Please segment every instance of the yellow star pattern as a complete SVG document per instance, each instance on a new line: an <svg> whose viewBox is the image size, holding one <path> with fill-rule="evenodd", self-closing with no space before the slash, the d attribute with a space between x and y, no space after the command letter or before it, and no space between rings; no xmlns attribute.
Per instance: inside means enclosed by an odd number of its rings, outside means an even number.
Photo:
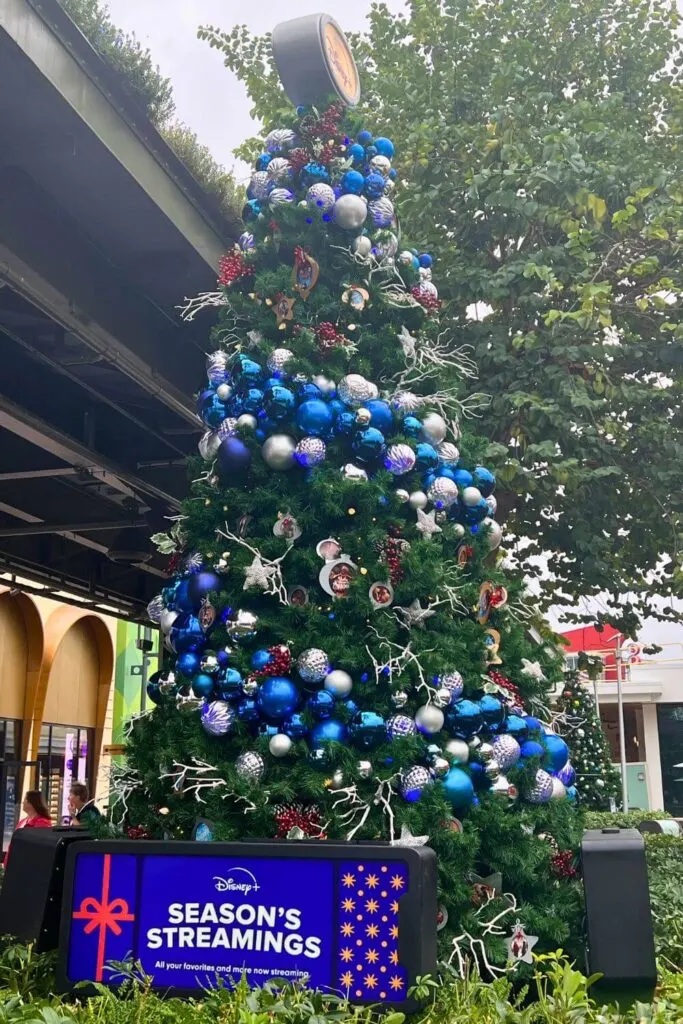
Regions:
<svg viewBox="0 0 683 1024"><path fill-rule="evenodd" d="M369 899L365 904L365 908L368 913L376 913L379 908L379 902L373 899Z"/></svg>
<svg viewBox="0 0 683 1024"><path fill-rule="evenodd" d="M402 889L404 886L404 879L399 875L394 875L391 879L391 885L393 889L398 890Z"/></svg>
<svg viewBox="0 0 683 1024"><path fill-rule="evenodd" d="M364 984L367 989L374 990L377 986L378 982L376 977L373 973L365 976L364 980Z"/></svg>
<svg viewBox="0 0 683 1024"><path fill-rule="evenodd" d="M389 957L391 964L397 966L399 962L399 957L398 952L394 950L389 955Z"/></svg>
<svg viewBox="0 0 683 1024"><path fill-rule="evenodd" d="M349 970L340 976L340 982L344 989L347 990L352 986L353 982L353 975Z"/></svg>
<svg viewBox="0 0 683 1024"><path fill-rule="evenodd" d="M342 901L342 910L347 911L345 912L350 912L354 910L356 905L354 900L350 898L346 898L346 899Z"/></svg>
<svg viewBox="0 0 683 1024"><path fill-rule="evenodd" d="M378 937L379 933L379 925L371 924L366 927L366 933L367 937L373 939Z"/></svg>
<svg viewBox="0 0 683 1024"><path fill-rule="evenodd" d="M399 910L399 905L398 901L392 901L391 905L390 903L390 908L393 913L398 914Z"/></svg>
<svg viewBox="0 0 683 1024"><path fill-rule="evenodd" d="M353 935L354 931L354 926L349 922L344 922L341 927L342 936L347 937L347 938Z"/></svg>
<svg viewBox="0 0 683 1024"><path fill-rule="evenodd" d="M397 975L394 975L390 980L390 986L393 991L398 991L403 988L404 984L403 980Z"/></svg>
<svg viewBox="0 0 683 1024"><path fill-rule="evenodd" d="M352 950L348 947L344 947L340 952L340 957L344 963L348 963L353 960L354 955Z"/></svg>
<svg viewBox="0 0 683 1024"><path fill-rule="evenodd" d="M346 873L342 879L342 883L345 887L350 888L354 886L356 880L354 875L350 873Z"/></svg>
<svg viewBox="0 0 683 1024"><path fill-rule="evenodd" d="M390 936L395 939L397 939L399 934L399 930L397 926L393 925L390 929Z"/></svg>
<svg viewBox="0 0 683 1024"><path fill-rule="evenodd" d="M378 951L374 949L371 949L366 952L365 956L366 960L369 964L373 964L377 963L379 959L379 955Z"/></svg>
<svg viewBox="0 0 683 1024"><path fill-rule="evenodd" d="M377 875L371 874L366 877L365 882L366 886L371 889L376 888L379 884L379 879Z"/></svg>

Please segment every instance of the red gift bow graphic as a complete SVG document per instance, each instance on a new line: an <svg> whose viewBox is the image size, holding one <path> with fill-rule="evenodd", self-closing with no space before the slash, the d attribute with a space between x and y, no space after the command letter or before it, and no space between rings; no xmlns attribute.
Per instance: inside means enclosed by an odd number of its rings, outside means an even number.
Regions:
<svg viewBox="0 0 683 1024"><path fill-rule="evenodd" d="M79 910L73 913L72 918L87 921L84 930L86 934L91 934L97 927L99 931L95 981L102 982L107 931L111 930L117 936L121 934L121 928L119 922L134 922L134 914L130 913L128 903L120 897L109 902L109 891L111 864L111 855L104 855L101 897L99 901L94 897L87 897L81 901Z"/></svg>

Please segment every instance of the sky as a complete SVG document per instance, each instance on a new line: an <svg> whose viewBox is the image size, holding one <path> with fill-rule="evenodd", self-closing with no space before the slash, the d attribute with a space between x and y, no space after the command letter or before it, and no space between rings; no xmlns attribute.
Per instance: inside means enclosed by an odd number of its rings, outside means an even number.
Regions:
<svg viewBox="0 0 683 1024"><path fill-rule="evenodd" d="M232 151L244 139L254 134L254 125L249 114L250 104L243 86L224 66L221 54L196 38L197 27L208 24L228 32L235 24L246 24L253 33L261 34L270 31L278 21L323 11L336 19L346 32L363 30L371 0L289 0L286 6L271 0L253 0L249 3L237 3L233 0L110 0L108 6L114 24L126 32L133 32L141 43L148 48L163 74L172 80L178 118L191 127L203 144L207 145L218 162L235 171L237 178L244 179L244 167L236 162ZM646 622L640 638L650 642L677 644L676 657L683 649L683 627L659 623L653 619ZM404 9L404 0L385 0L390 10L397 13ZM598 602L591 607L605 611L604 603ZM553 626L562 628L553 615Z"/></svg>

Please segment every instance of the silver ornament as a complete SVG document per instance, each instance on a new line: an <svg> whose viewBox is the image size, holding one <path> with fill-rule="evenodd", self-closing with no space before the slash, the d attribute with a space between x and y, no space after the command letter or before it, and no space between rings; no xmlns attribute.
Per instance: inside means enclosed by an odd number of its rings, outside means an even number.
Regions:
<svg viewBox="0 0 683 1024"><path fill-rule="evenodd" d="M445 687L437 690L432 699L434 706L442 709L448 706L451 702L451 692Z"/></svg>
<svg viewBox="0 0 683 1024"><path fill-rule="evenodd" d="M491 518L487 517L482 522L480 526L480 530L486 530L486 540L490 550L496 550L501 544L503 537L503 530L499 523Z"/></svg>
<svg viewBox="0 0 683 1024"><path fill-rule="evenodd" d="M334 773L330 782L329 788L333 791L339 790L344 786L345 782L345 778L343 773L341 769L337 769Z"/></svg>
<svg viewBox="0 0 683 1024"><path fill-rule="evenodd" d="M241 689L243 694L248 697L255 697L259 691L259 684L257 680L252 678L247 678L241 685Z"/></svg>
<svg viewBox="0 0 683 1024"><path fill-rule="evenodd" d="M378 199L370 201L367 206L367 213L368 217L377 228L388 228L392 223L395 214L394 205L388 197L383 196Z"/></svg>
<svg viewBox="0 0 683 1024"><path fill-rule="evenodd" d="M367 259L372 254L372 243L369 237L364 235L360 235L354 240L351 245L352 252L363 259Z"/></svg>
<svg viewBox="0 0 683 1024"><path fill-rule="evenodd" d="M536 775L533 789L527 795L527 801L533 804L543 804L549 802L553 794L553 777L543 769L539 769L536 773Z"/></svg>
<svg viewBox="0 0 683 1024"><path fill-rule="evenodd" d="M227 634L233 639L238 640L248 639L252 637L256 634L259 620L256 614L248 610L238 609L233 618L228 620L225 625Z"/></svg>
<svg viewBox="0 0 683 1024"><path fill-rule="evenodd" d="M178 611L166 609L161 614L159 621L160 630L165 634L169 634L178 616Z"/></svg>
<svg viewBox="0 0 683 1024"><path fill-rule="evenodd" d="M446 752L455 764L464 764L468 762L470 753L468 744L464 740L458 739L450 739L446 745Z"/></svg>
<svg viewBox="0 0 683 1024"><path fill-rule="evenodd" d="M441 464L449 466L456 465L460 457L460 452L456 445L451 442L443 441L436 446Z"/></svg>
<svg viewBox="0 0 683 1024"><path fill-rule="evenodd" d="M256 783L261 780L265 772L265 763L263 757L257 753L250 750L239 755L235 762L235 770L239 777L245 780Z"/></svg>
<svg viewBox="0 0 683 1024"><path fill-rule="evenodd" d="M402 416L411 415L415 413L421 406L424 402L424 398L408 391L400 391L395 394L391 400L392 407Z"/></svg>
<svg viewBox="0 0 683 1024"><path fill-rule="evenodd" d="M439 756L433 759L430 765L431 774L436 778L442 778L447 775L451 767L450 763L446 758Z"/></svg>
<svg viewBox="0 0 683 1024"><path fill-rule="evenodd" d="M243 430L254 431L257 426L257 422L256 418L253 414L245 413L239 416L236 421L236 427ZM224 421L226 424L228 421Z"/></svg>
<svg viewBox="0 0 683 1024"><path fill-rule="evenodd" d="M465 535L465 529L463 525L459 523L455 523L453 526L453 534L456 540L461 540Z"/></svg>
<svg viewBox="0 0 683 1024"><path fill-rule="evenodd" d="M408 444L402 443L390 445L385 456L385 465L393 475L398 476L408 473L413 469L416 461L416 456L414 451Z"/></svg>
<svg viewBox="0 0 683 1024"><path fill-rule="evenodd" d="M427 493L429 500L438 508L450 508L458 500L458 489L456 483L448 477L437 477L429 487Z"/></svg>
<svg viewBox="0 0 683 1024"><path fill-rule="evenodd" d="M294 357L294 353L290 350L286 348L275 348L269 355L267 359L267 368L272 373L282 373L285 369L287 365Z"/></svg>
<svg viewBox="0 0 683 1024"><path fill-rule="evenodd" d="M324 680L324 689L333 694L336 698L343 699L350 695L353 685L352 677L346 672L338 669L332 671L327 674Z"/></svg>
<svg viewBox="0 0 683 1024"><path fill-rule="evenodd" d="M387 178L391 170L391 160L384 156L379 154L371 158L369 166L374 171L381 174L385 178Z"/></svg>
<svg viewBox="0 0 683 1024"><path fill-rule="evenodd" d="M425 508L428 502L428 498L425 492L419 490L411 493L409 497L409 504L414 510L423 509Z"/></svg>
<svg viewBox="0 0 683 1024"><path fill-rule="evenodd" d="M213 701L204 705L201 714L201 723L205 731L211 735L220 736L227 734L230 730L235 721L236 713L232 707L225 701Z"/></svg>
<svg viewBox="0 0 683 1024"><path fill-rule="evenodd" d="M500 773L500 767L497 761L492 759L486 763L484 769L485 773L488 778L493 780L499 777Z"/></svg>
<svg viewBox="0 0 683 1024"><path fill-rule="evenodd" d="M439 732L443 729L444 721L444 714L440 709L431 704L427 704L418 709L415 715L415 722L419 731L428 734L435 734Z"/></svg>
<svg viewBox="0 0 683 1024"><path fill-rule="evenodd" d="M273 186L273 182L267 171L255 171L252 175L249 186L249 192L252 197L258 201L262 201L266 200Z"/></svg>
<svg viewBox="0 0 683 1024"><path fill-rule="evenodd" d="M439 413L433 412L428 412L423 418L420 433L422 439L434 445L444 442L447 435L448 429L445 419Z"/></svg>
<svg viewBox="0 0 683 1024"><path fill-rule="evenodd" d="M401 777L400 786L402 796L406 799L411 795L422 792L428 786L433 782L432 776L428 770L421 766L414 766L407 771L402 773Z"/></svg>
<svg viewBox="0 0 683 1024"><path fill-rule="evenodd" d="M356 410L355 421L358 426L369 426L372 416L371 411L364 407L362 407Z"/></svg>
<svg viewBox="0 0 683 1024"><path fill-rule="evenodd" d="M478 755L483 762L486 763L492 760L494 755L494 749L491 743L486 742L482 742L478 750Z"/></svg>
<svg viewBox="0 0 683 1024"><path fill-rule="evenodd" d="M432 277L432 272L431 268L425 267L419 267L419 279L422 281L431 281Z"/></svg>
<svg viewBox="0 0 683 1024"><path fill-rule="evenodd" d="M345 479L360 482L364 482L368 480L368 476L366 470L351 463L346 463L341 469L341 473Z"/></svg>
<svg viewBox="0 0 683 1024"><path fill-rule="evenodd" d="M414 720L407 715L397 714L390 717L387 721L387 733L390 739L394 740L396 739L414 735L417 733L417 728Z"/></svg>
<svg viewBox="0 0 683 1024"><path fill-rule="evenodd" d="M274 434L266 440L262 446L261 451L264 460L270 468L279 471L285 471L291 469L295 464L295 458L296 442L291 436L283 434Z"/></svg>
<svg viewBox="0 0 683 1024"><path fill-rule="evenodd" d="M333 189L327 184L319 182L314 184L309 187L306 193L306 202L308 206L313 209L318 209L327 214L335 205L336 197Z"/></svg>
<svg viewBox="0 0 683 1024"><path fill-rule="evenodd" d="M265 143L265 148L270 153L276 153L285 152L297 146L297 138L295 133L290 129L282 128L278 128L273 130L266 136Z"/></svg>
<svg viewBox="0 0 683 1024"><path fill-rule="evenodd" d="M474 753L478 751L479 747L482 745L482 741L479 736L475 736L468 740L468 744L470 752Z"/></svg>
<svg viewBox="0 0 683 1024"><path fill-rule="evenodd" d="M366 779L371 777L373 771L373 767L371 762L367 760L360 760L357 765L357 769L358 773L361 778Z"/></svg>
<svg viewBox="0 0 683 1024"><path fill-rule="evenodd" d="M202 459L207 462L212 462L215 458L219 448L223 439L218 431L213 431L209 430L203 434L198 443L198 450Z"/></svg>
<svg viewBox="0 0 683 1024"><path fill-rule="evenodd" d="M206 358L206 370L209 383L216 385L224 382L227 375L230 358L226 352L220 350L208 354Z"/></svg>
<svg viewBox="0 0 683 1024"><path fill-rule="evenodd" d="M338 396L344 403L355 408L370 400L377 398L378 394L377 386L359 374L348 374L341 379L338 386Z"/></svg>
<svg viewBox="0 0 683 1024"><path fill-rule="evenodd" d="M297 661L297 669L302 679L307 682L312 683L321 683L330 672L330 666L328 657L325 651L315 648L310 648L301 653Z"/></svg>
<svg viewBox="0 0 683 1024"><path fill-rule="evenodd" d="M337 199L334 205L333 212L333 217L336 223L344 230L357 230L364 224L367 214L367 203L362 197L352 194L346 194Z"/></svg>
<svg viewBox="0 0 683 1024"><path fill-rule="evenodd" d="M552 786L553 786L551 798L553 800L562 800L566 798L567 794L566 788L559 778L553 776Z"/></svg>
<svg viewBox="0 0 683 1024"><path fill-rule="evenodd" d="M464 681L461 673L456 670L451 670L439 678L439 687L447 689L451 695L451 704L462 695L464 688Z"/></svg>
<svg viewBox="0 0 683 1024"><path fill-rule="evenodd" d="M493 744L494 756L500 766L502 771L506 772L517 763L521 754L520 746L513 736L503 733L495 737Z"/></svg>
<svg viewBox="0 0 683 1024"><path fill-rule="evenodd" d="M162 615L165 609L164 601L162 595L158 594L149 602L146 609L148 618L155 624L159 624Z"/></svg>
<svg viewBox="0 0 683 1024"><path fill-rule="evenodd" d="M292 166L289 160L283 157L274 157L269 163L265 172L270 181L279 183L289 180L292 175Z"/></svg>
<svg viewBox="0 0 683 1024"><path fill-rule="evenodd" d="M219 664L216 655L211 653L208 653L203 655L200 661L200 672L212 675L217 673L219 669Z"/></svg>
<svg viewBox="0 0 683 1024"><path fill-rule="evenodd" d="M461 495L463 503L467 506L475 506L481 501L482 495L478 488L472 486L464 488Z"/></svg>
<svg viewBox="0 0 683 1024"><path fill-rule="evenodd" d="M324 441L317 437L306 437L299 441L295 449L295 457L298 462L307 467L311 467L319 465L325 461L326 455L326 445Z"/></svg>
<svg viewBox="0 0 683 1024"><path fill-rule="evenodd" d="M514 802L518 796L518 792L515 786L511 785L505 774L499 774L497 778L493 780L489 792L496 797L504 800L508 803Z"/></svg>
<svg viewBox="0 0 683 1024"><path fill-rule="evenodd" d="M391 701L394 707L401 709L405 707L409 698L408 692L401 690L394 692L391 696Z"/></svg>
<svg viewBox="0 0 683 1024"><path fill-rule="evenodd" d="M321 374L313 376L313 384L320 390L323 395L330 395L335 391L336 387L335 383Z"/></svg>
<svg viewBox="0 0 683 1024"><path fill-rule="evenodd" d="M405 503L409 501L410 495L408 491L402 488L398 488L395 492L395 496L400 503Z"/></svg>
<svg viewBox="0 0 683 1024"><path fill-rule="evenodd" d="M294 194L290 189L282 187L276 187L271 190L268 197L268 201L271 207L274 207L291 204L295 198Z"/></svg>
<svg viewBox="0 0 683 1024"><path fill-rule="evenodd" d="M229 401L235 391L232 385L227 383L224 383L217 386L216 390L216 394L219 400L223 402Z"/></svg>
<svg viewBox="0 0 683 1024"><path fill-rule="evenodd" d="M372 251L373 255L377 261L393 261L398 249L399 242L397 236L390 230L383 231L374 238ZM389 200L384 199L380 202L389 202Z"/></svg>
<svg viewBox="0 0 683 1024"><path fill-rule="evenodd" d="M408 250L402 250L398 257L398 262L403 266L412 267L414 262L415 258L412 252Z"/></svg>
<svg viewBox="0 0 683 1024"><path fill-rule="evenodd" d="M272 756L279 758L286 756L290 751L293 744L291 738L285 734L277 734L272 736L269 742L269 750Z"/></svg>

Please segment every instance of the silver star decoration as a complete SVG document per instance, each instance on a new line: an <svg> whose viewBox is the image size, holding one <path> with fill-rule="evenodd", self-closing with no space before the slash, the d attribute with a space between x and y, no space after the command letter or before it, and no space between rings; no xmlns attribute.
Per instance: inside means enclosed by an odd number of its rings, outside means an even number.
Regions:
<svg viewBox="0 0 683 1024"><path fill-rule="evenodd" d="M417 339L411 335L405 326L402 326L398 336L399 341L401 345L404 356L407 360L416 358L416 349Z"/></svg>
<svg viewBox="0 0 683 1024"><path fill-rule="evenodd" d="M428 835L420 836L414 836L407 825L403 823L401 830L400 838L392 840L390 845L393 847L404 847L415 848L423 846L427 844L429 837Z"/></svg>
<svg viewBox="0 0 683 1024"><path fill-rule="evenodd" d="M442 533L442 528L437 524L435 519L437 511L433 510L428 514L419 508L417 511L417 524L416 529L422 534L425 539L430 540L434 534Z"/></svg>
<svg viewBox="0 0 683 1024"><path fill-rule="evenodd" d="M245 581L243 589L246 590L252 587L257 587L264 590L268 588L270 579L276 572L276 566L262 563L260 556L256 555L251 564L245 571Z"/></svg>
<svg viewBox="0 0 683 1024"><path fill-rule="evenodd" d="M522 666L521 673L526 676L540 682L545 680L546 678L538 661L533 662L522 657Z"/></svg>
<svg viewBox="0 0 683 1024"><path fill-rule="evenodd" d="M415 627L424 629L425 621L436 614L431 608L422 608L419 599L415 599L409 606L398 606L394 610L402 625L408 629Z"/></svg>
<svg viewBox="0 0 683 1024"><path fill-rule="evenodd" d="M263 339L262 335L259 331L253 330L247 331L247 338L249 342L248 348L250 348L259 346Z"/></svg>
<svg viewBox="0 0 683 1024"><path fill-rule="evenodd" d="M533 961L532 951L538 940L538 936L526 935L522 925L518 920L513 929L513 934L505 942L508 952L508 959L513 962L525 962L531 964Z"/></svg>

